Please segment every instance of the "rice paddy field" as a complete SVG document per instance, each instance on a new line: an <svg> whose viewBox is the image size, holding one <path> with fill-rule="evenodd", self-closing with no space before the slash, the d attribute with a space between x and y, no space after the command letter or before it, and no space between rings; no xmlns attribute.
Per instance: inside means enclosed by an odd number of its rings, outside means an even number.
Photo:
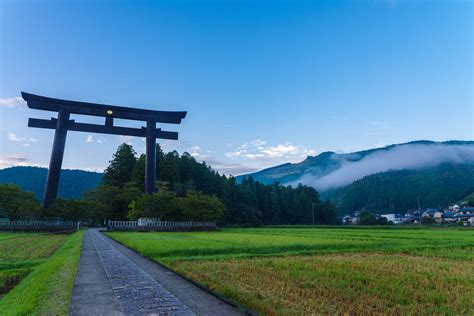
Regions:
<svg viewBox="0 0 474 316"><path fill-rule="evenodd" d="M0 233L0 295L5 294L20 282L36 266L52 255L61 245L67 237L66 235L47 235L35 234L13 233Z"/></svg>
<svg viewBox="0 0 474 316"><path fill-rule="evenodd" d="M66 315L73 282L77 270L82 242L82 231L72 235L58 234L18 233L0 233L0 315Z"/></svg>
<svg viewBox="0 0 474 316"><path fill-rule="evenodd" d="M226 229L216 232L169 233L111 232L107 234L125 245L158 262L259 313L270 315L293 315L345 313L358 314L474 314L474 229L356 228L259 228L255 229Z"/></svg>

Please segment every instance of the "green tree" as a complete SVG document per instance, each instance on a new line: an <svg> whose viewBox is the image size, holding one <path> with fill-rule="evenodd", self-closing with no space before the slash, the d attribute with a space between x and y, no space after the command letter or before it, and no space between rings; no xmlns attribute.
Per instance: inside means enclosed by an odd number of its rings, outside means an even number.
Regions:
<svg viewBox="0 0 474 316"><path fill-rule="evenodd" d="M371 213L367 211L365 211L361 213L359 219L359 225L376 225L377 223L375 216Z"/></svg>
<svg viewBox="0 0 474 316"><path fill-rule="evenodd" d="M436 224L435 220L432 217L426 216L422 218L422 224L427 225L432 225Z"/></svg>
<svg viewBox="0 0 474 316"><path fill-rule="evenodd" d="M173 151L168 153L164 156L164 160L162 166L162 170L160 170L160 175L162 180L171 183L177 183L180 181L180 177L179 162L180 158L178 153L175 151Z"/></svg>
<svg viewBox="0 0 474 316"><path fill-rule="evenodd" d="M145 184L145 174L146 160L146 156L145 154L141 154L136 163L133 169L131 179L140 189L144 190Z"/></svg>
<svg viewBox="0 0 474 316"><path fill-rule="evenodd" d="M380 218L376 220L377 225L389 225L389 223L386 217L380 217ZM393 222L392 223L393 225Z"/></svg>
<svg viewBox="0 0 474 316"><path fill-rule="evenodd" d="M127 182L122 188L105 184L102 184L85 194L85 199L94 201L105 207L100 209L104 213L100 216L104 219L123 220L127 219L128 211L128 207L131 201L137 198L142 192L136 185L134 182Z"/></svg>
<svg viewBox="0 0 474 316"><path fill-rule="evenodd" d="M156 179L159 181L164 181L162 176L162 172L165 168L164 167L164 153L160 145L158 144L156 144Z"/></svg>
<svg viewBox="0 0 474 316"><path fill-rule="evenodd" d="M151 218L156 218L162 220L176 221L181 219L181 211L175 194L166 190L161 190L157 193L153 194L145 194L141 195L132 201L129 205L128 219L135 220L142 217Z"/></svg>
<svg viewBox="0 0 474 316"><path fill-rule="evenodd" d="M188 220L197 221L218 221L222 220L224 214L225 208L224 204L215 196L211 196L199 193L200 192L189 192L187 196L179 199L179 203L181 207L183 220L190 221Z"/></svg>
<svg viewBox="0 0 474 316"><path fill-rule="evenodd" d="M329 200L325 200L327 201L323 203L317 203L315 207L316 209L316 222L319 224L332 225L337 223L337 214L335 206L331 204Z"/></svg>
<svg viewBox="0 0 474 316"><path fill-rule="evenodd" d="M137 161L136 154L132 146L125 143L119 146L117 150L105 171L101 183L118 187L123 187L125 183L131 181L133 171Z"/></svg>
<svg viewBox="0 0 474 316"><path fill-rule="evenodd" d="M46 211L48 217L59 217L67 221L80 221L92 219L97 220L101 219L100 213L102 213L104 207L103 205L91 200L87 200L73 199L67 200L59 198L54 200L50 207Z"/></svg>
<svg viewBox="0 0 474 316"><path fill-rule="evenodd" d="M21 190L18 186L11 184L2 184L0 187L0 217L5 217L11 220L17 220L21 219L34 218L42 216L42 210L39 204L39 201L35 199L34 193L30 192L25 192Z"/></svg>
<svg viewBox="0 0 474 316"><path fill-rule="evenodd" d="M474 206L474 192L470 194L463 199L468 203L468 206Z"/></svg>

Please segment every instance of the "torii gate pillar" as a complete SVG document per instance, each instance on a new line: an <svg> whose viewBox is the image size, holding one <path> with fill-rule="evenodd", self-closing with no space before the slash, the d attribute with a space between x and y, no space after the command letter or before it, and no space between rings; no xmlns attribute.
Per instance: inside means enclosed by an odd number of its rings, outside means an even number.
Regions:
<svg viewBox="0 0 474 316"><path fill-rule="evenodd" d="M61 170L64 153L67 134L67 125L70 117L70 113L64 110L58 110L58 116L52 150L49 166L42 205L45 208L47 208L52 200L57 196L58 189Z"/></svg>
<svg viewBox="0 0 474 316"><path fill-rule="evenodd" d="M152 120L148 120L147 123L146 149L146 155L145 178L145 192L149 194L156 192L156 139L153 134L156 127L156 122Z"/></svg>

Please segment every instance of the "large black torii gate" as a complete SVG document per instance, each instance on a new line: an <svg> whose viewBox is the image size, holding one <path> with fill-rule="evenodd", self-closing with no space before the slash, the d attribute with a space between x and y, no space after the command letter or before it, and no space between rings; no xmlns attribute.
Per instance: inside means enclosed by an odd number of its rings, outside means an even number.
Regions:
<svg viewBox="0 0 474 316"><path fill-rule="evenodd" d="M156 127L156 123L180 124L182 119L186 117L187 111L159 111L117 106L56 99L22 92L22 96L29 108L48 111L58 112L58 117L49 120L43 119L29 118L28 127L55 129L55 133L42 205L46 208L57 195L60 175L66 140L68 130L74 131L146 137L145 192L150 193L156 192L156 138L178 140L178 132L163 131ZM84 123L80 123L70 119L70 114L104 117L105 121L104 125ZM146 127L134 128L114 126L113 118L142 121L146 122Z"/></svg>

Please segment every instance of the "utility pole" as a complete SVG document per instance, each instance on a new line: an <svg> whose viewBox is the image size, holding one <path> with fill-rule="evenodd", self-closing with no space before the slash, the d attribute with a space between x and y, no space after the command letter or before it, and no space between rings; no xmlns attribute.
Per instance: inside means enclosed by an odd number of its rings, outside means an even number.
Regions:
<svg viewBox="0 0 474 316"><path fill-rule="evenodd" d="M312 202L312 225L314 226L315 225L314 210L314 202Z"/></svg>
<svg viewBox="0 0 474 316"><path fill-rule="evenodd" d="M418 205L419 221L419 226L421 230L421 214L420 199L418 195L417 200Z"/></svg>

